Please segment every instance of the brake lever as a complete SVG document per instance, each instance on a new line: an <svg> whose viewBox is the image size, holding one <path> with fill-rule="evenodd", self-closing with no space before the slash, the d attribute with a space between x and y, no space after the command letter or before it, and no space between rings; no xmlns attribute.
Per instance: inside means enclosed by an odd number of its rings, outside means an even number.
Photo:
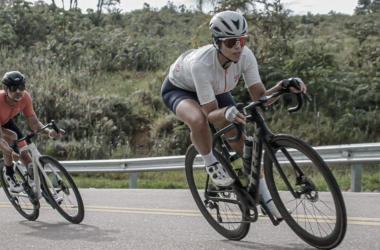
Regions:
<svg viewBox="0 0 380 250"><path fill-rule="evenodd" d="M51 123L52 127L56 132L58 135L60 132L60 130L55 121L56 120L52 120Z"/></svg>
<svg viewBox="0 0 380 250"><path fill-rule="evenodd" d="M312 102L313 100L310 95L307 93L307 92L302 94L306 97L309 102Z"/></svg>

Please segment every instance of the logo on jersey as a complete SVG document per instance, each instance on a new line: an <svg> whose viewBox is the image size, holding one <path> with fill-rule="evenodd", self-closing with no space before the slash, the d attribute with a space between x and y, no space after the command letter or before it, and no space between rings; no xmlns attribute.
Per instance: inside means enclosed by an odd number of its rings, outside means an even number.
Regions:
<svg viewBox="0 0 380 250"><path fill-rule="evenodd" d="M180 64L176 64L175 67L175 72L177 72L178 73L180 68Z"/></svg>
<svg viewBox="0 0 380 250"><path fill-rule="evenodd" d="M240 75L236 75L234 78L235 82L236 82L240 79Z"/></svg>
<svg viewBox="0 0 380 250"><path fill-rule="evenodd" d="M202 101L205 102L209 100L210 96L208 95L202 95Z"/></svg>

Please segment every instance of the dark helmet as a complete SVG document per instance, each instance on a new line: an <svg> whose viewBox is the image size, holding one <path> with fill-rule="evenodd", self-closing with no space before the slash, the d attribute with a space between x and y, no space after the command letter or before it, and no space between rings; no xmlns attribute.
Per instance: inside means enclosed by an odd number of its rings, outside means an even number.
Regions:
<svg viewBox="0 0 380 250"><path fill-rule="evenodd" d="M22 74L18 71L10 71L12 72L7 72L2 79L2 84L3 84L8 87L8 86L15 85L25 84L26 82L26 80L23 74Z"/></svg>

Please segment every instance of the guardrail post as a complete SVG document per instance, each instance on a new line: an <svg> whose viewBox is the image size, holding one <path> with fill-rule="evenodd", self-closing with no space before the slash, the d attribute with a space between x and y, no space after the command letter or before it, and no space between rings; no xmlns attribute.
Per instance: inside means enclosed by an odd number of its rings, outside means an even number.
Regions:
<svg viewBox="0 0 380 250"><path fill-rule="evenodd" d="M362 165L352 165L352 169L351 174L352 172L351 185L351 192L361 192L362 173Z"/></svg>
<svg viewBox="0 0 380 250"><path fill-rule="evenodd" d="M133 189L137 188L137 174L136 172L132 172L131 174L130 172L130 188Z"/></svg>

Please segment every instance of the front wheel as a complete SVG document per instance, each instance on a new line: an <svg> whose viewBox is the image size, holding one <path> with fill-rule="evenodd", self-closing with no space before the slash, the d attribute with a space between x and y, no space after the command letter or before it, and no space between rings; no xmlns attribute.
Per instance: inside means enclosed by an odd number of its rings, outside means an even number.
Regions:
<svg viewBox="0 0 380 250"><path fill-rule="evenodd" d="M246 220L243 212L241 203L234 192L230 187L224 188L217 187L210 179L205 169L204 162L193 145L191 145L186 152L185 163L185 168L187 180L190 190L197 205L201 213L211 226L219 233L226 238L232 240L241 240L246 236L250 228L250 223ZM214 152L217 159L222 166L227 167L227 163L225 157L215 149Z"/></svg>
<svg viewBox="0 0 380 250"><path fill-rule="evenodd" d="M44 172L42 173L40 169L41 183L43 192L46 193L47 199L52 206L58 210L58 211L64 218L73 223L78 224L83 220L84 216L84 207L81 195L75 183L70 175L67 171L57 160L52 157L48 156L43 156L38 159L42 165Z"/></svg>
<svg viewBox="0 0 380 250"><path fill-rule="evenodd" d="M25 218L31 221L33 221L37 219L39 215L39 210L40 206L39 201L37 197L33 191L29 186L25 177L24 176L25 173L17 168L15 170L15 174L17 178L22 184L24 186L24 190L19 193L14 193L10 191L8 182L5 175L5 166L3 158L0 162L0 180L4 191L9 200L16 210Z"/></svg>
<svg viewBox="0 0 380 250"><path fill-rule="evenodd" d="M305 142L300 139L290 135L279 135L272 138L270 142L273 148L274 158L266 151L264 158L264 167L265 175L268 187L274 202L284 219L292 230L302 239L309 244L317 248L324 249L329 249L334 248L339 245L344 238L347 226L347 217L345 205L341 191L330 169L314 149Z"/></svg>

